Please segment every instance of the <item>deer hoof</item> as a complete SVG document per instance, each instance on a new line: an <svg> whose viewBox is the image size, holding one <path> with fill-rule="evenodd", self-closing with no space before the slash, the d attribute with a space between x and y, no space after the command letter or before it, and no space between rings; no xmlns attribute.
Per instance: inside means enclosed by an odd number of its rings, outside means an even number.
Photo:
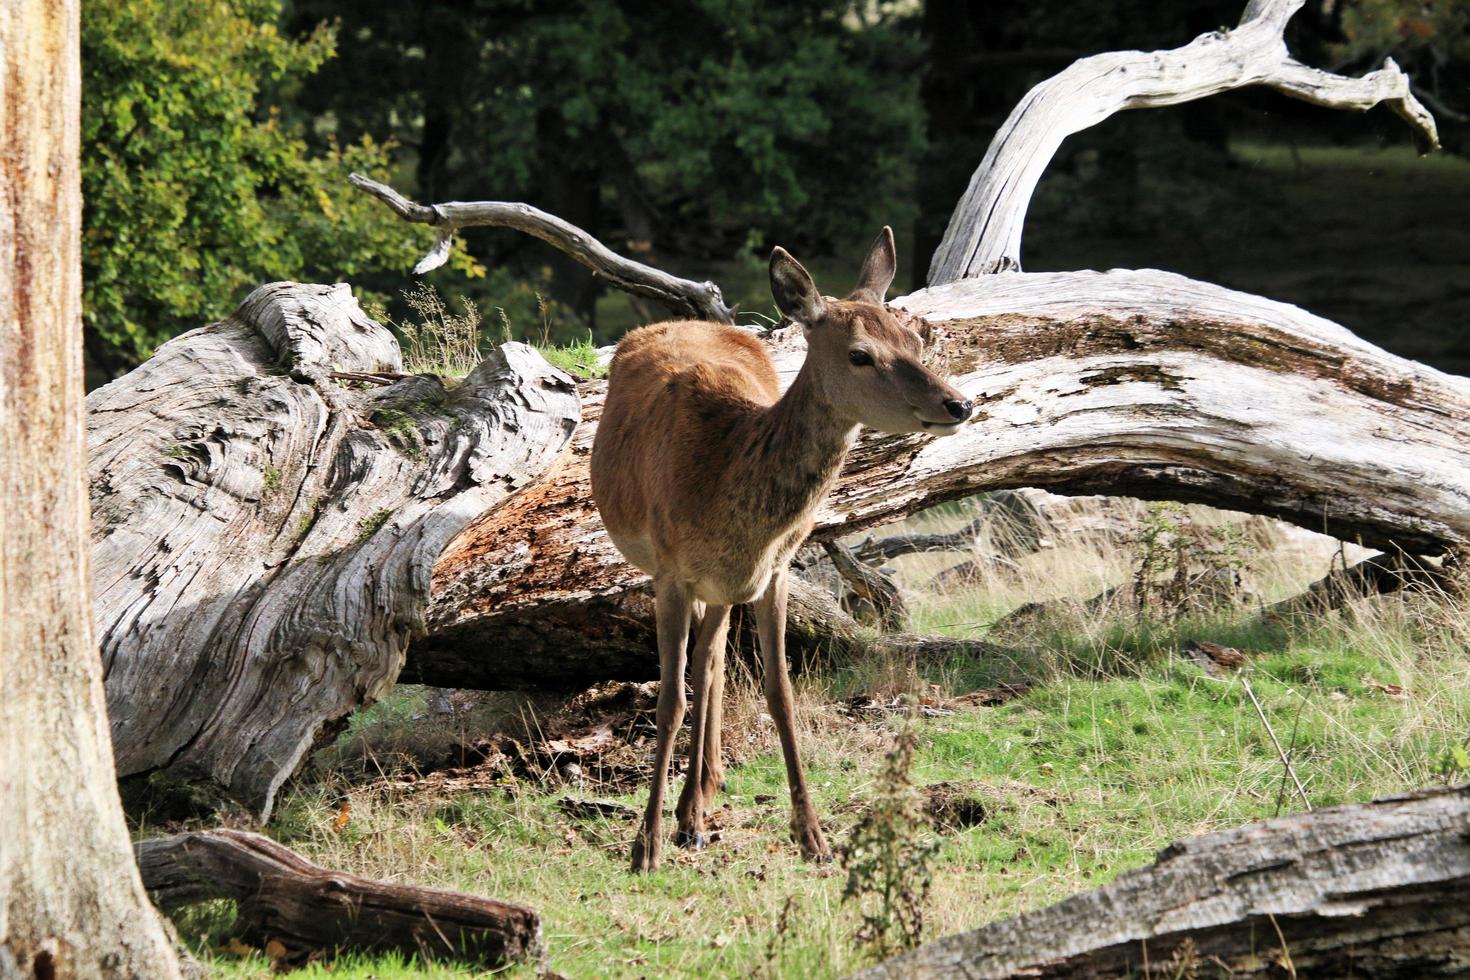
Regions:
<svg viewBox="0 0 1470 980"><path fill-rule="evenodd" d="M793 836L800 849L803 859L815 863L828 863L832 861L833 855L820 829L812 828L809 832L794 831Z"/></svg>
<svg viewBox="0 0 1470 980"><path fill-rule="evenodd" d="M646 873L656 871L659 865L659 856L655 848L645 846L644 840L640 837L633 844L631 859L631 872L636 873Z"/></svg>
<svg viewBox="0 0 1470 980"><path fill-rule="evenodd" d="M707 843L705 834L701 832L688 832L681 830L676 833L675 840L676 846L697 851L704 849Z"/></svg>

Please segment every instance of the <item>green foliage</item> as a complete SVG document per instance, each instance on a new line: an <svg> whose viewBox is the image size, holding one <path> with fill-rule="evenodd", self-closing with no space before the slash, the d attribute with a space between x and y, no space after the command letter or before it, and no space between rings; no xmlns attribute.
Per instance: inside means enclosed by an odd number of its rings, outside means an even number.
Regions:
<svg viewBox="0 0 1470 980"><path fill-rule="evenodd" d="M575 340L565 345L548 347L538 347L540 352L550 364L580 378L597 378L606 375L607 366L600 362L598 350L590 331L581 339Z"/></svg>
<svg viewBox="0 0 1470 980"><path fill-rule="evenodd" d="M394 512L390 509L381 509L359 521L357 543L365 543L388 522Z"/></svg>
<svg viewBox="0 0 1470 980"><path fill-rule="evenodd" d="M293 278L335 281L380 268L403 269L422 247L395 216L345 184L346 173L355 169L384 175L389 166L388 147L367 138L343 147L329 140L321 152L308 153L303 130L277 108L334 54L334 31L322 26L295 40L279 32L280 0L221 0L200 4L175 4L160 0L119 0L85 6L82 30L83 94L84 302L93 354L116 365L144 358L167 337L227 314L247 290L265 281Z"/></svg>
<svg viewBox="0 0 1470 980"><path fill-rule="evenodd" d="M518 0L492 0L468 6L432 0L401 4L360 4L337 0L305 0L296 7L302 25L339 17L353 54L326 66L303 102L310 112L334 120L337 135L384 134L418 148L418 193L433 200L460 197L530 200L617 243L613 229L662 251L730 257L755 238L775 235L801 246L871 236L876 225L901 221L923 132L918 96L920 46L905 21L880 4L858 16L849 2L638 4L593 0L530 6ZM477 236L473 245L507 254L526 250L520 238Z"/></svg>

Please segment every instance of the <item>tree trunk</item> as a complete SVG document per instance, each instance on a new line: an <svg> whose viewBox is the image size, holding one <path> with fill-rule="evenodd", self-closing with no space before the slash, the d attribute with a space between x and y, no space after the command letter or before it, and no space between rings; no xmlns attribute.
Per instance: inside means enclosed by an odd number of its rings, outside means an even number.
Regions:
<svg viewBox="0 0 1470 980"><path fill-rule="evenodd" d="M133 859L115 783L92 620L84 466L81 309L79 132L80 128L79 5L73 0L0 0L0 181L6 200L0 214L0 516L0 805L0 977L178 977L179 965L156 913L146 899Z"/></svg>
<svg viewBox="0 0 1470 980"><path fill-rule="evenodd" d="M432 567L443 548L468 522L541 474L559 454L578 418L574 383L524 344L508 344L494 352L455 388L431 375L402 377L397 342L360 311L347 288L281 283L255 290L235 317L171 340L140 368L89 396L98 623L119 775L156 787L207 777L265 818L277 788L308 749L356 708L379 697L395 683L409 638L421 629Z"/></svg>
<svg viewBox="0 0 1470 980"><path fill-rule="evenodd" d="M856 975L864 980L937 978L1153 976L1174 977L1360 976L1385 977L1466 976L1470 971L1470 785L1462 785L1287 817L1183 840L1163 849L1154 865L1120 875L1113 883L1046 908L936 941Z"/></svg>
<svg viewBox="0 0 1470 980"><path fill-rule="evenodd" d="M93 397L93 487L98 503L99 612L122 772L211 777L260 811L315 737L396 679L408 638L416 635L404 677L447 687L563 687L656 674L651 607L644 578L622 562L603 530L588 492L587 460L605 386L581 385L585 410L567 452L557 455L577 417L574 396L530 364L447 391L431 378L404 379L375 393L339 391L326 376L333 362L360 379L397 362L391 339L314 286L247 303L239 318L177 339L131 376ZM1427 556L1465 550L1470 542L1470 383L1392 356L1297 308L1156 271L982 276L1019 263L1019 232L1034 181L1065 134L1125 107L1174 103L1243 84L1267 83L1320 103L1358 109L1386 100L1431 144L1435 127L1392 64L1360 80L1312 70L1288 58L1280 34L1302 0L1252 0L1239 28L1157 56L1123 53L1087 59L1031 92L998 137L955 216L937 267L968 277L894 301L931 334L930 357L980 404L973 421L951 438L864 436L816 521L822 541L973 492L1023 486L1199 502L1278 517L1371 546ZM522 204L492 201L416 205L380 183L352 178L407 220L436 226L440 241L418 270L444 263L456 228L503 225L543 238L623 288L692 315L729 322L731 314L714 284L689 282L617 255L575 225ZM858 646L853 623L816 590L799 590L791 598L792 647ZM799 338L781 337L772 346L788 383L804 356ZM923 637L883 640L905 656L936 648Z"/></svg>
<svg viewBox="0 0 1470 980"><path fill-rule="evenodd" d="M1436 555L1470 548L1470 382L1385 353L1336 325L1292 307L1161 272L1014 274L965 280L894 301L931 322L931 355L979 405L974 419L951 438L863 434L834 493L818 514L815 536L825 540L975 492L1029 486L1076 494L1106 493L1195 502L1272 516L1373 547ZM651 607L643 575L623 563L602 529L588 492L587 461L604 387L584 383L584 419L555 475L482 518L449 546L436 568L427 635L409 651L408 676L446 686L503 687L583 684L610 677L640 681L656 676ZM788 382L801 362L800 341L790 337L777 352L778 368Z"/></svg>
<svg viewBox="0 0 1470 980"><path fill-rule="evenodd" d="M395 950L429 959L450 959L494 967L544 956L540 917L528 908L464 893L368 879L319 867L265 836L234 830L213 830L147 840L136 845L137 862L150 897L165 909L226 897L239 903L237 930L249 943L263 948L272 941L282 943L290 960L318 950L352 949L374 951Z"/></svg>

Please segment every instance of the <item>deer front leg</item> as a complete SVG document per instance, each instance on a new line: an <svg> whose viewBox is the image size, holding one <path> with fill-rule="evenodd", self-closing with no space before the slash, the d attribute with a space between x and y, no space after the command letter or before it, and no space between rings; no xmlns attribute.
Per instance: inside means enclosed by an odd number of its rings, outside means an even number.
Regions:
<svg viewBox="0 0 1470 980"><path fill-rule="evenodd" d="M656 713L657 737L653 778L648 804L640 830L632 848L631 867L634 872L654 871L660 862L662 812L675 738L683 719L686 648L692 604L691 589L683 582L662 581L655 583L656 622L661 671L659 695Z"/></svg>
<svg viewBox="0 0 1470 980"><path fill-rule="evenodd" d="M703 790L704 755L712 707L713 670L720 669L730 607L709 605L706 609L698 627L691 661L693 697L688 768L684 788L677 806L678 830L676 841L680 846L701 849L705 843L704 822L705 808L710 798ZM719 724L718 715L714 715L715 724Z"/></svg>
<svg viewBox="0 0 1470 980"><path fill-rule="evenodd" d="M832 856L821 830L807 787L797 748L793 694L784 650L787 598L787 571L782 568L772 579L765 593L754 605L764 673L763 682L769 709L782 746L792 801L792 833L805 859L830 862Z"/></svg>

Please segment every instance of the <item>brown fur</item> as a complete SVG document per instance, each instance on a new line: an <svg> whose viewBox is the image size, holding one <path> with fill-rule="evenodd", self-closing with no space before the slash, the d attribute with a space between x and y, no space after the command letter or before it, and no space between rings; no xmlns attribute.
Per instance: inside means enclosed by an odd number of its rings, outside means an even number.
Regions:
<svg viewBox="0 0 1470 980"><path fill-rule="evenodd" d="M921 339L879 304L894 270L891 232L885 229L864 263L858 288L847 302L819 296L804 269L779 248L773 256L771 276L779 306L807 329L808 359L784 397L765 347L746 332L725 325L693 321L661 323L630 332L621 342L610 369L608 392L592 455L592 493L610 536L625 558L654 577L662 671L654 786L633 857L635 871L657 867L663 787L672 753L673 732L682 720L685 643L691 616L703 609L693 654L694 713L689 778L678 807L681 841L702 845L703 807L720 783L720 712L725 623L734 604L754 602L765 668L766 692L783 746L792 793L794 832L807 858L830 859L800 771L784 652L786 569L791 556L810 531L814 512L836 479L861 422L892 432L952 432L971 410L963 396L921 365Z"/></svg>

